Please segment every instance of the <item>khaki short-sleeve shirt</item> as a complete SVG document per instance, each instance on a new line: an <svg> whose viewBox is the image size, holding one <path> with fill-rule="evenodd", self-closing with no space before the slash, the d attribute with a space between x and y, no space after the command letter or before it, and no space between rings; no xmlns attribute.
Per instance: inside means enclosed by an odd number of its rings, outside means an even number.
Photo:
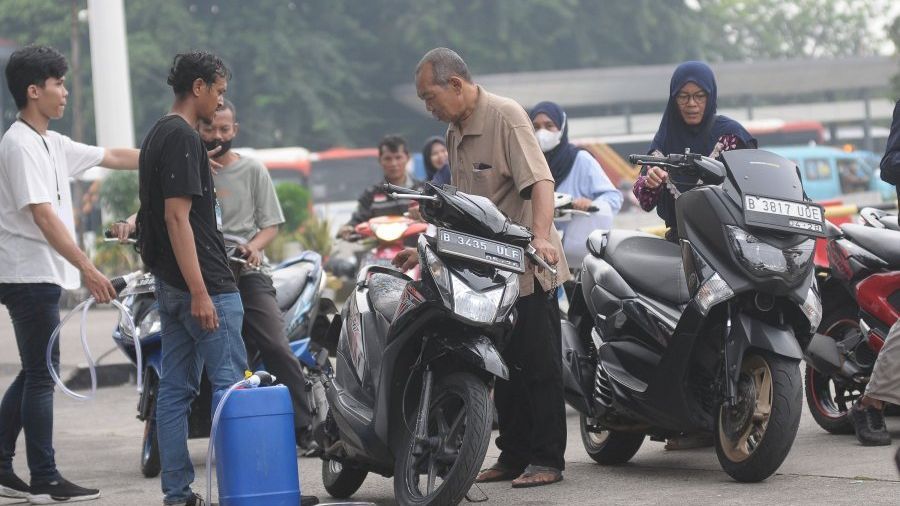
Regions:
<svg viewBox="0 0 900 506"><path fill-rule="evenodd" d="M532 123L522 106L510 99L491 94L479 86L479 94L474 111L460 126L451 124L447 132L447 143L451 173L451 183L463 192L483 196L490 199L513 221L533 228L533 217L530 193L533 183L545 180L553 182L553 177L535 137ZM559 234L551 224L550 241L560 254L555 281L549 272L535 273L532 265L520 279L520 296L533 294L535 276L545 292L569 279L569 273Z"/></svg>

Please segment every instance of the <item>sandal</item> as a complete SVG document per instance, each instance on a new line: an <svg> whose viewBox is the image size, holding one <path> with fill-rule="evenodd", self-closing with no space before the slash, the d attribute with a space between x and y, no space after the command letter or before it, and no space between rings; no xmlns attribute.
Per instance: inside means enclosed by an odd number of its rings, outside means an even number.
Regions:
<svg viewBox="0 0 900 506"><path fill-rule="evenodd" d="M562 472L558 469L546 466L529 465L521 475L512 481L511 488L524 488L535 487L553 484L563 480Z"/></svg>
<svg viewBox="0 0 900 506"><path fill-rule="evenodd" d="M516 470L506 466L498 462L492 466L481 471L476 478L475 483L487 483L515 480L521 473Z"/></svg>

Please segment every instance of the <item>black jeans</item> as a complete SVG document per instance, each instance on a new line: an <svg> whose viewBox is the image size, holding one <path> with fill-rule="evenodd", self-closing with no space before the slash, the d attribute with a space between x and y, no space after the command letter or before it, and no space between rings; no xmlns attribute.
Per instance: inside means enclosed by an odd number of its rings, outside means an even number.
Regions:
<svg viewBox="0 0 900 506"><path fill-rule="evenodd" d="M528 464L564 469L564 455L567 438L566 414L563 392L560 315L555 290L547 293L535 282L535 293L519 299L516 304L517 319L510 341L501 353L509 369L509 381L497 380L494 391L494 397L499 417L499 436L495 442L501 451L499 462L506 467L522 471Z"/></svg>
<svg viewBox="0 0 900 506"><path fill-rule="evenodd" d="M32 485L53 481L59 477L55 461L52 442L53 424L53 405L54 383L46 365L46 352L50 336L59 323L59 303L61 288L55 284L38 283L34 284L0 284L0 302L7 307L13 324L22 369L4 394L0 407L0 474L13 473L12 462L19 433L24 429L26 446L26 453ZM59 365L59 346L54 346L52 357L55 367Z"/></svg>
<svg viewBox="0 0 900 506"><path fill-rule="evenodd" d="M247 351L248 360L252 363L257 350L267 370L275 375L278 381L286 386L291 394L295 415L295 430L309 429L313 421L306 389L306 382L298 359L293 355L284 331L283 319L276 300L275 291L270 276L262 273L253 273L239 276L238 285L244 308L244 317L242 333Z"/></svg>

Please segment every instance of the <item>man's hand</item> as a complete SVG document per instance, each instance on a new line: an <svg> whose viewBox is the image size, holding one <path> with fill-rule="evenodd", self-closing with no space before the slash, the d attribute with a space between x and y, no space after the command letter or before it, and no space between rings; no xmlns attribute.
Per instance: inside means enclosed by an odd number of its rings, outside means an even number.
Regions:
<svg viewBox="0 0 900 506"><path fill-rule="evenodd" d="M572 205L573 209L581 211L586 211L593 205L593 201L589 199L585 198L578 198L573 201Z"/></svg>
<svg viewBox="0 0 900 506"><path fill-rule="evenodd" d="M262 251L258 249L250 243L237 246L239 254L247 261L249 267L256 267L260 266L263 259L263 255Z"/></svg>
<svg viewBox="0 0 900 506"><path fill-rule="evenodd" d="M191 303L191 314L200 324L202 329L208 332L212 332L218 328L219 324L217 312L209 294L204 294L196 296L192 294Z"/></svg>
<svg viewBox="0 0 900 506"><path fill-rule="evenodd" d="M110 230L114 237L118 239L120 243L126 243L131 235L136 229L135 225L128 222L116 222L110 226Z"/></svg>
<svg viewBox="0 0 900 506"><path fill-rule="evenodd" d="M115 298L117 294L110 281L91 264L82 271L83 282L97 302L102 303L108 303Z"/></svg>
<svg viewBox="0 0 900 506"><path fill-rule="evenodd" d="M535 237L531 243L535 250L537 255L544 259L551 267L557 264L559 260L559 254L555 247L547 240L545 239ZM543 272L543 268L538 265L534 265L539 272Z"/></svg>
<svg viewBox="0 0 900 506"><path fill-rule="evenodd" d="M404 272L411 270L418 264L418 256L416 248L412 247L408 247L398 253L392 260L392 264L400 270Z"/></svg>
<svg viewBox="0 0 900 506"><path fill-rule="evenodd" d="M344 225L339 229L338 233L338 237L344 240L348 240L355 230L355 227L348 225Z"/></svg>
<svg viewBox="0 0 900 506"><path fill-rule="evenodd" d="M653 166L648 169L646 176L647 188L654 189L667 181L668 177L668 173L664 170L657 166Z"/></svg>
<svg viewBox="0 0 900 506"><path fill-rule="evenodd" d="M221 151L222 147L221 145L207 152L209 160L210 168L213 174L218 174L218 170L220 170L223 166L222 164L214 160L213 157Z"/></svg>

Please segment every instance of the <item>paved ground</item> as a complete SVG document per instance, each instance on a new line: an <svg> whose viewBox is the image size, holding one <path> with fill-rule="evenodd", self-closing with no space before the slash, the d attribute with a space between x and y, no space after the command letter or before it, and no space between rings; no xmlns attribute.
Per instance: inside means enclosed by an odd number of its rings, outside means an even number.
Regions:
<svg viewBox="0 0 900 506"><path fill-rule="evenodd" d="M857 504L900 504L900 477L891 460L898 443L889 448L861 448L852 436L832 436L819 429L804 411L800 430L790 455L777 474L761 484L738 484L720 470L713 449L666 452L660 443L646 443L636 457L625 466L611 468L595 465L582 450L575 414L570 414L566 480L558 485L536 489L514 490L501 483L483 487L490 504L531 505L558 504ZM59 393L56 397L55 445L59 467L66 477L81 484L102 489L103 497L90 505L141 505L162 504L158 479L142 478L138 466L142 426L134 417L137 395L133 384L101 389L93 402L77 402ZM6 311L0 308L0 391L4 391L18 369L13 334ZM99 310L92 313L90 331L92 351L98 356L113 345L109 333L117 316L111 311ZM393 505L391 481L375 475L367 480L355 499ZM300 459L302 491L327 499L320 481L319 460ZM82 361L75 326L63 336L62 357L63 368L71 368ZM205 487L204 469L206 440L190 441L199 491ZM20 437L16 471L27 480L24 445ZM896 441L900 441L900 418L887 420ZM121 354L113 351L104 362L125 361ZM490 465L498 454L492 446L485 461ZM0 506L23 503L0 498Z"/></svg>

